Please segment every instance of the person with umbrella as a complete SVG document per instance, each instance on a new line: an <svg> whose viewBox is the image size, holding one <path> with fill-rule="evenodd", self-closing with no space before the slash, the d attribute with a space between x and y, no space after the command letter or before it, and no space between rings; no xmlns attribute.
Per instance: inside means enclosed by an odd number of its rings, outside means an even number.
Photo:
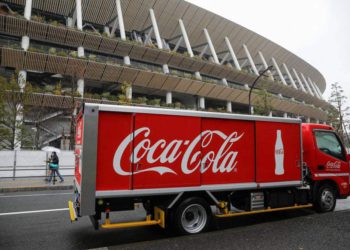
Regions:
<svg viewBox="0 0 350 250"><path fill-rule="evenodd" d="M51 171L48 181L50 184L52 177L54 177L56 173L57 175L60 179L61 184L64 180L62 176L60 175L59 168L59 159L55 151L53 151L50 158L49 163L49 167ZM55 181L55 180L56 179L52 180Z"/></svg>

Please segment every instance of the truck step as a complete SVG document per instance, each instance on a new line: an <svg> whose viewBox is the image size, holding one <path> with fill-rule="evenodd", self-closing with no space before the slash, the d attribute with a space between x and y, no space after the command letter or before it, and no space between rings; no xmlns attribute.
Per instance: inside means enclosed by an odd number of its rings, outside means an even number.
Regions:
<svg viewBox="0 0 350 250"><path fill-rule="evenodd" d="M277 211L282 211L296 209L309 208L313 206L312 204L307 204L305 205L296 205L288 207L274 208L269 208L261 210L250 211L246 212L229 212L225 214L216 214L215 216L219 218L231 217L247 215L265 213Z"/></svg>

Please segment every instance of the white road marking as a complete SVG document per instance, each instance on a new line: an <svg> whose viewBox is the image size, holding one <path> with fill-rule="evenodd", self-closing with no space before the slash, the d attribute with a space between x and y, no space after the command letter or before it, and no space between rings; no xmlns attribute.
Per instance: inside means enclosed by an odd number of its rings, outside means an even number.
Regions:
<svg viewBox="0 0 350 250"><path fill-rule="evenodd" d="M51 193L39 194L23 195L0 195L0 198L9 198L24 197L29 197L42 196L46 196L61 195L73 194L73 192L69 193Z"/></svg>
<svg viewBox="0 0 350 250"><path fill-rule="evenodd" d="M4 213L0 213L0 216L17 215L24 214L41 213L49 212L62 211L66 211L70 209L68 208L60 208L58 209L41 210L28 211L12 212Z"/></svg>

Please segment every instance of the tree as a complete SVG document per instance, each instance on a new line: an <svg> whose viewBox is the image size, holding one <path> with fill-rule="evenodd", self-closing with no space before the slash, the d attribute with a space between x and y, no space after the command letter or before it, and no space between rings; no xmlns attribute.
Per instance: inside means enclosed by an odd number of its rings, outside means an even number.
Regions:
<svg viewBox="0 0 350 250"><path fill-rule="evenodd" d="M265 89L257 89L255 92L255 93L258 97L256 101L254 103L254 113L260 115L265 115L265 116L269 115L273 108L271 101L272 95L268 93Z"/></svg>
<svg viewBox="0 0 350 250"><path fill-rule="evenodd" d="M5 77L0 77L0 149L4 149L13 150L19 146L24 144L28 145L32 145L32 138L30 130L25 126L23 122L23 118L29 110L29 106L23 105L26 99L32 90L30 83L25 84L23 91L21 91L20 85L24 86L23 80L19 79L21 84L18 84L18 79L14 76L8 81Z"/></svg>
<svg viewBox="0 0 350 250"><path fill-rule="evenodd" d="M344 142L346 141L349 143L348 133L347 135L346 128L348 127L349 123L348 114L349 116L349 108L346 104L347 98L344 94L344 90L338 82L336 82L331 85L331 94L329 100L329 102L333 105L335 109L331 110L328 115L328 122L332 123L333 127L337 130L338 134L341 135Z"/></svg>

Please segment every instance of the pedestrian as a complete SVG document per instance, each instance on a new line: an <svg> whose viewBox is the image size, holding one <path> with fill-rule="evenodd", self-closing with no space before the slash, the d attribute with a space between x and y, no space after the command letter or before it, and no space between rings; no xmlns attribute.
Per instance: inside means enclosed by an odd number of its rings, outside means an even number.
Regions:
<svg viewBox="0 0 350 250"><path fill-rule="evenodd" d="M61 183L65 180L63 178L60 174L59 169L59 159L56 153L57 152L52 152L49 163L49 168L51 172L49 177L48 182L51 182L51 180L55 173L56 173L59 178ZM53 181L55 181L54 179Z"/></svg>

